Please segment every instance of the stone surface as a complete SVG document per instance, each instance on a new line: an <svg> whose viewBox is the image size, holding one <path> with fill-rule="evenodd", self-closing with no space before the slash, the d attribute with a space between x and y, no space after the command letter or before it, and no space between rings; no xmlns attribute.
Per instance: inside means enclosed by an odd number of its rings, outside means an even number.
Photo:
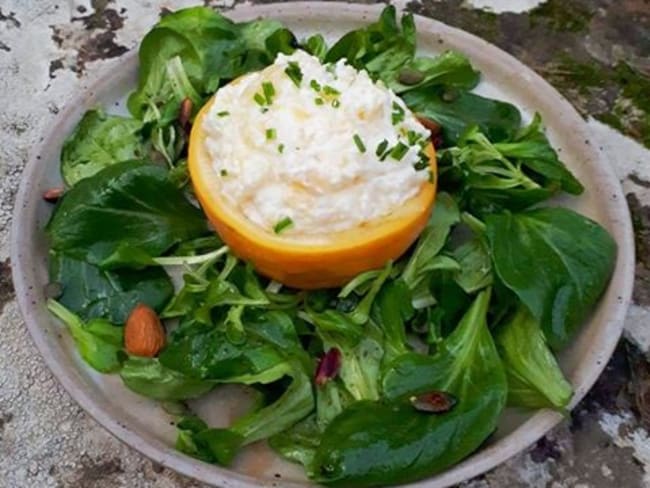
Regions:
<svg viewBox="0 0 650 488"><path fill-rule="evenodd" d="M537 487L565 488L650 487L650 367L647 363L650 337L650 151L644 148L650 145L650 2L646 0L428 0L409 2L402 0L397 5L471 31L502 47L547 77L584 115L622 181L634 219L638 254L635 298L626 323L626 335L597 385L566 421L532 448L478 479L465 483L464 488ZM82 81L92 81L105 69L120 69L120 55L137 45L140 38L165 10L197 4L197 0L2 0L0 7L0 180L0 385L0 487L93 487L196 487L200 486L153 463L115 440L77 407L45 368L17 312L10 276L8 237L13 201L22 168L32 148ZM226 9L232 7L236 0L205 0L204 4Z"/></svg>

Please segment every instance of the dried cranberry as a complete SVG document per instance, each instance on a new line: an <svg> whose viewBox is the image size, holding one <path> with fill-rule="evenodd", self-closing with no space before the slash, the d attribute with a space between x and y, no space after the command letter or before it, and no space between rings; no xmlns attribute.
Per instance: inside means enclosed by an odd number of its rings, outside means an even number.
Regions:
<svg viewBox="0 0 650 488"><path fill-rule="evenodd" d="M328 381L336 377L341 367L341 351L337 348L330 348L320 359L316 371L315 380L316 386L323 386Z"/></svg>

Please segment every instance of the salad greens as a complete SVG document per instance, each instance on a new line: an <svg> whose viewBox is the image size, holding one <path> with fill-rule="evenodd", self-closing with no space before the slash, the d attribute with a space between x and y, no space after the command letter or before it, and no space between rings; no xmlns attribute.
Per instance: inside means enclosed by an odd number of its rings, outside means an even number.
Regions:
<svg viewBox="0 0 650 488"><path fill-rule="evenodd" d="M579 196L584 188L561 161L546 136L538 114L525 126L515 105L471 93L481 78L464 54L448 51L434 57L417 56L414 17L405 14L399 22L394 7L388 6L375 23L346 34L330 47L320 33L301 41L278 22L266 19L237 24L207 7L189 8L165 16L141 41L139 83L127 102L131 117L108 115L100 109L88 111L61 150L61 172L68 187L45 229L50 243L50 280L61 285L62 295L48 301L48 309L66 325L84 361L101 373L118 373L126 386L137 393L165 403L197 399L222 384L235 384L258 391L258 402L226 428L213 428L188 411L178 421L177 449L205 461L228 466L245 445L265 439L279 455L302 465L312 481L339 486L373 486L413 481L443 470L476 451L496 429L504 407L567 409L573 392L554 355L571 341L607 286L616 258L616 243L599 224L568 209L543 204L561 192ZM400 259L359 275L342 288L308 291L287 288L264 277L229 252L211 230L187 188L187 125L210 95L236 77L271 64L278 53L304 49L328 63L342 59L393 89L414 112L438 127L438 193L432 215L414 246ZM157 357L129 357L123 346L123 327L132 309L142 302L157 311L168 327L166 344Z"/></svg>
<svg viewBox="0 0 650 488"><path fill-rule="evenodd" d="M105 114L101 108L87 112L79 123L75 131L64 144L61 155L61 173L65 182L72 186L82 179L93 175L102 169L118 162L140 159L146 156L146 151L142 134L142 122L129 118Z"/></svg>
<svg viewBox="0 0 650 488"><path fill-rule="evenodd" d="M486 221L486 233L490 246L496 271L503 283L514 292L539 323L550 346L556 349L565 347L589 313L594 303L602 293L607 282L601 278L608 275L614 264L616 244L607 231L594 222L570 210L561 208L540 208L517 213L506 212L490 215Z"/></svg>
<svg viewBox="0 0 650 488"><path fill-rule="evenodd" d="M192 205L168 179L168 172L161 167L137 161L129 161L112 165L94 175L81 181L68 191L58 206L46 228L53 250L103 268L111 267L111 260L128 250L159 256L180 242L201 236L207 232L207 225L201 211Z"/></svg>

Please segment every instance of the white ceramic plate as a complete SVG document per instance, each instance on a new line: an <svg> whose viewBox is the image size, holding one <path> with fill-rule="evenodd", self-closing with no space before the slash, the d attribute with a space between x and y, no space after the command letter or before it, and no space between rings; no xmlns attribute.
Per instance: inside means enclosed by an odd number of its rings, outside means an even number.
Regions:
<svg viewBox="0 0 650 488"><path fill-rule="evenodd" d="M173 449L175 430L170 424L171 419L158 404L129 392L118 377L98 375L82 363L67 332L51 318L45 307L43 287L47 282L47 244L42 231L52 208L40 198L45 189L60 185L59 154L62 143L87 109L101 104L112 112L124 112L124 98L135 86L138 59L134 52L124 56L120 69L107 73L100 83L82 90L68 105L27 165L16 201L13 222L12 266L17 298L27 325L48 366L74 399L103 426L120 439L158 463L204 482L224 487L303 486L307 483L300 467L281 461L263 444L253 445L242 454L231 469L209 465L182 455ZM595 149L583 121L570 104L539 76L506 53L474 36L432 20L417 17L418 43L421 51L431 54L453 48L465 53L484 76L478 92L515 103L528 117L537 110L543 116L551 140L563 159L587 188L583 196L559 201L598 221L612 233L618 244L618 259L611 283L593 315L574 342L560 357L561 365L575 388L574 405L582 398L598 377L612 353L621 333L625 313L631 294L634 269L633 238L628 210L618 181L609 165ZM494 467L533 443L563 418L553 411L521 412L507 411L497 432L483 448L465 461L442 474L407 486L416 487L442 488L464 481ZM339 3L306 2L254 6L246 5L226 14L237 20L267 17L283 21L300 36L320 31L332 40L348 30L376 20L383 5L368 6ZM245 399L229 386L193 406L214 426L226 426Z"/></svg>

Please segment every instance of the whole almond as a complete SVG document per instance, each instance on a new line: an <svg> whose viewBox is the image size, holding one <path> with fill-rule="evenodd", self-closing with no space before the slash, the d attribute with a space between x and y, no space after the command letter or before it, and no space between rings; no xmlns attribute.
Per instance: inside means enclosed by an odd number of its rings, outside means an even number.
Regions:
<svg viewBox="0 0 650 488"><path fill-rule="evenodd" d="M165 332L161 322L155 311L145 304L138 304L131 312L126 322L124 333L125 347L127 354L132 355L146 357L155 357L165 345Z"/></svg>
<svg viewBox="0 0 650 488"><path fill-rule="evenodd" d="M55 203L64 195L65 189L61 187L54 187L56 188L51 188L45 191L42 195L43 199L50 203Z"/></svg>

